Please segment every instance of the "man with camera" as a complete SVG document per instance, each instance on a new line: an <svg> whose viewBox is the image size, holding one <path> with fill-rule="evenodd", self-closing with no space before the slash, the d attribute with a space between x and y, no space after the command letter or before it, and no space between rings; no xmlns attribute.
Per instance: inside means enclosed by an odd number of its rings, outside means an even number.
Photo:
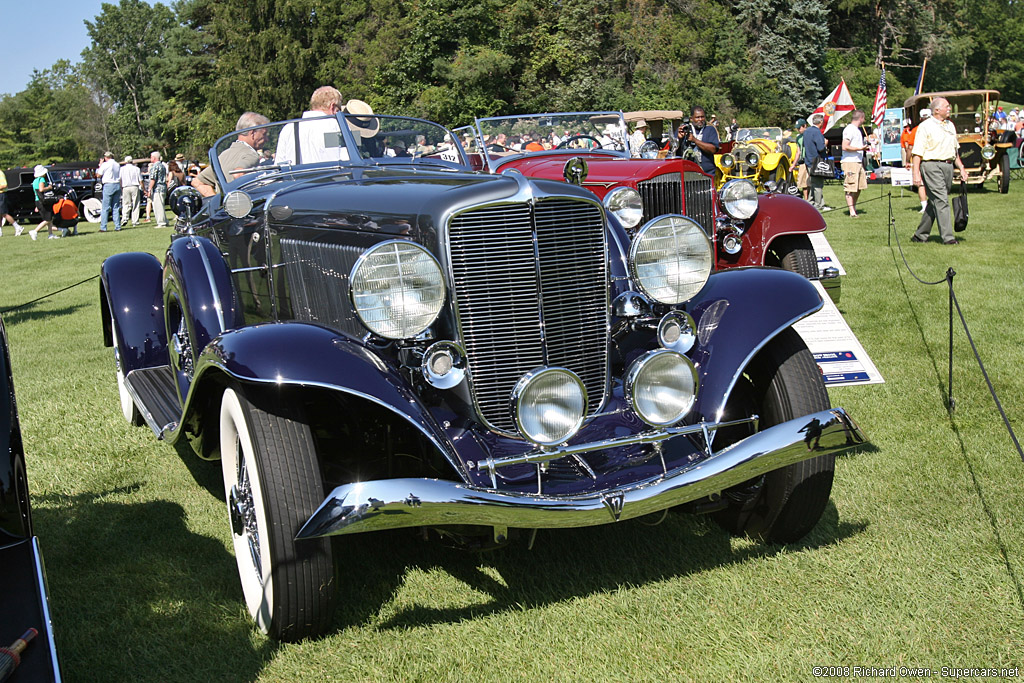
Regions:
<svg viewBox="0 0 1024 683"><path fill-rule="evenodd" d="M714 175L715 169L714 155L718 152L720 145L720 140L717 130L712 125L706 125L706 115L704 109L699 106L693 106L689 119L684 118L682 123L677 131L677 143L675 151L676 156L684 156L686 152L691 150L696 153L698 162L704 172Z"/></svg>

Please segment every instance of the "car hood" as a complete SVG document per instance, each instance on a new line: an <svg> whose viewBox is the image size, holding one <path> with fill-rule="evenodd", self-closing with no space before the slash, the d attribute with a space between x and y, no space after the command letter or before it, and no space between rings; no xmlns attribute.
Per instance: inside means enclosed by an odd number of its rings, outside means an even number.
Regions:
<svg viewBox="0 0 1024 683"><path fill-rule="evenodd" d="M547 155L543 154L512 160L500 166L501 171L514 167L530 177L564 181L563 169L567 161L574 158L583 158L588 164L588 174L584 186L599 184L609 186L622 183L637 182L668 173L680 173L684 171L701 171L700 167L694 163L678 159L637 159L587 154L556 153Z"/></svg>

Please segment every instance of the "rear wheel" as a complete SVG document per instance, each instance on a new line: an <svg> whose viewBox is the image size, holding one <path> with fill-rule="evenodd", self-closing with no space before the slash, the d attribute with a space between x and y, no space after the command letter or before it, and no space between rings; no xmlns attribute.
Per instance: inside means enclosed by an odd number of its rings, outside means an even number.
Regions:
<svg viewBox="0 0 1024 683"><path fill-rule="evenodd" d="M765 474L723 492L727 507L713 515L717 523L733 535L746 535L772 543L787 543L799 540L816 525L823 513L830 495L834 471L834 455L822 455ZM756 413L760 416L759 426L763 429L801 416L827 409L830 405L827 392L814 359L797 333L790 327L772 340L752 362L731 394L723 420L734 419ZM750 435L736 430L719 433L724 442L715 441L716 449ZM814 446L813 434L807 434L808 449Z"/></svg>
<svg viewBox="0 0 1024 683"><path fill-rule="evenodd" d="M336 591L333 559L329 538L295 542L295 535L324 499L323 486L311 430L304 422L268 412L254 405L240 391L229 389L223 394L220 417L220 441L223 479L237 565L247 608L259 627L274 639L294 641L322 634L331 622Z"/></svg>
<svg viewBox="0 0 1024 683"><path fill-rule="evenodd" d="M819 277L817 259L809 237L805 235L787 235L775 239L769 247L765 265L779 267L800 274L809 279Z"/></svg>

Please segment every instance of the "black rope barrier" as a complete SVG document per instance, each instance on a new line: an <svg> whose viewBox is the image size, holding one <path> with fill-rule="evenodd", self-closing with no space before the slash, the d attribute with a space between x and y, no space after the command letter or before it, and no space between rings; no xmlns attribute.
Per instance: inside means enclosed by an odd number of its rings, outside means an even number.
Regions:
<svg viewBox="0 0 1024 683"><path fill-rule="evenodd" d="M890 191L888 204L889 224L889 245L892 245L892 236L896 234L896 244L907 271L921 284L929 286L947 283L948 291L948 363L947 408L952 413L955 409L956 403L953 394L953 347L954 319L953 312L955 308L980 370L1011 439L1022 461L1024 461L1024 452L999 399L996 391L985 368L979 352L969 329L966 319L955 294L953 281L956 274L954 268L948 268L943 279L932 282L921 279L910 266L903 251L898 232L895 228L895 217L893 211Z"/></svg>
<svg viewBox="0 0 1024 683"><path fill-rule="evenodd" d="M55 295L86 283L91 281L99 277L99 273L79 282L47 294L27 302L0 311L0 314L4 314L24 308Z"/></svg>

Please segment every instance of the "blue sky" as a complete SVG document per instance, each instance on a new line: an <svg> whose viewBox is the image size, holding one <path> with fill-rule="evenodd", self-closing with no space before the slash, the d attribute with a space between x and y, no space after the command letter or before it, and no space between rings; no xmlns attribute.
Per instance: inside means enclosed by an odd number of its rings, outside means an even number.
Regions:
<svg viewBox="0 0 1024 683"><path fill-rule="evenodd" d="M0 36L4 46L0 79L0 94L16 94L26 87L34 70L43 71L59 59L67 59L73 63L81 62L81 52L90 42L83 20L93 20L101 11L102 0L38 0L31 2L24 0L0 0ZM106 0L116 5L117 0Z"/></svg>

